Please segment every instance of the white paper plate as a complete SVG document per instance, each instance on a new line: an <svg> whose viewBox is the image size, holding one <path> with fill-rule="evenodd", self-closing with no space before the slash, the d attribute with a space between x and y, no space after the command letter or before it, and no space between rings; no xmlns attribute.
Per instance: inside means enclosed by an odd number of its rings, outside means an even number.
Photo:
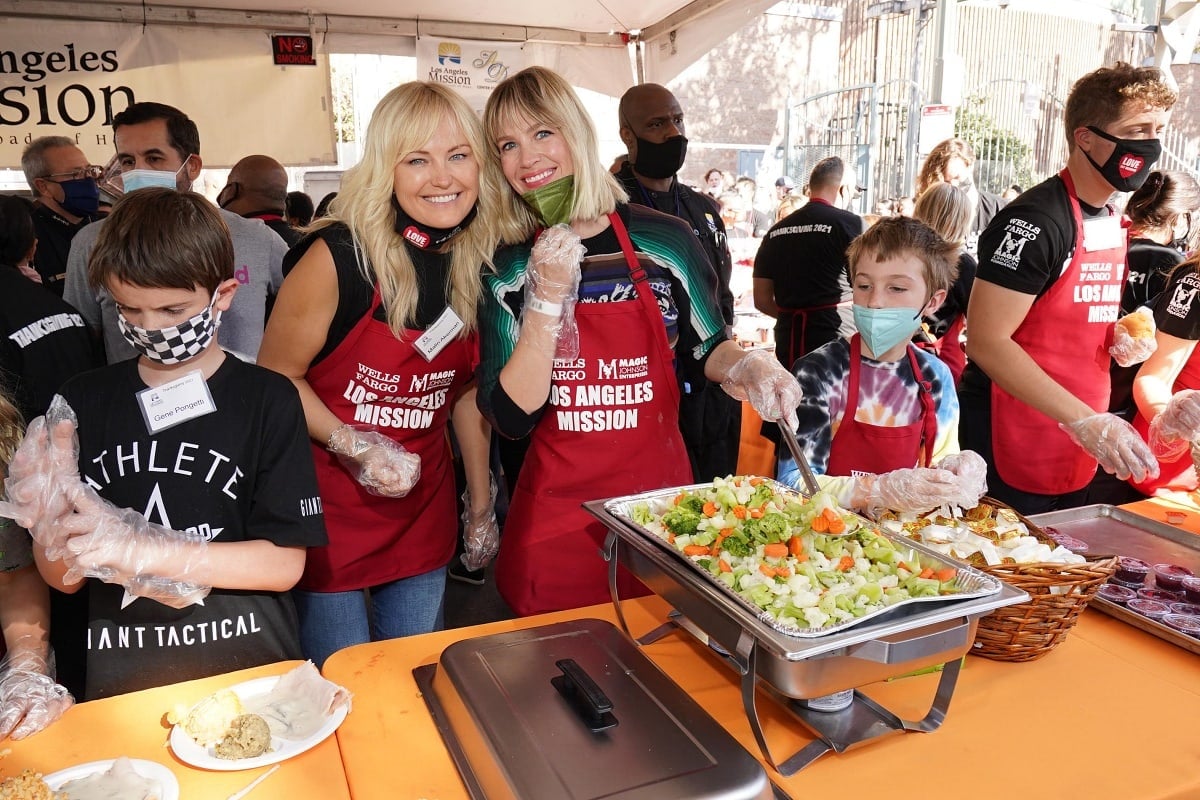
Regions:
<svg viewBox="0 0 1200 800"><path fill-rule="evenodd" d="M180 791L178 781L170 769L160 763L139 759L129 759L135 772L146 778L157 782L159 786L159 800L180 800ZM58 771L44 777L45 781L51 790L57 791L67 782L105 771L111 768L116 759L108 759L81 764Z"/></svg>
<svg viewBox="0 0 1200 800"><path fill-rule="evenodd" d="M272 736L271 750L257 757L233 760L216 758L214 748L202 747L184 731L182 725L174 725L169 739L170 747L180 760L195 767L217 771L236 771L256 768L284 761L309 750L333 734L345 718L349 710L349 704L343 704L330 715L323 726L309 737L299 740L286 739L278 736ZM280 676L269 676L248 681L229 687L243 702L268 694L279 680Z"/></svg>

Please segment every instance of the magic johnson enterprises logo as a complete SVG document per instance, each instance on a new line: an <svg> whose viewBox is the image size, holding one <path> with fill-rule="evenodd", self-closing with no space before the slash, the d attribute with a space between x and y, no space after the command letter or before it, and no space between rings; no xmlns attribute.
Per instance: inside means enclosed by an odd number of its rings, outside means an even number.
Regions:
<svg viewBox="0 0 1200 800"><path fill-rule="evenodd" d="M452 369L404 375L377 370L360 362L357 366L355 376L349 380L343 391L343 397L354 405L354 422L386 428L409 429L427 429L432 426L437 412L447 404L449 391L454 385L457 371Z"/></svg>
<svg viewBox="0 0 1200 800"><path fill-rule="evenodd" d="M1023 249L1027 243L1036 239L1041 234L1041 228L1024 220L1013 217L1006 223L1003 237L999 246L991 257L991 263L1014 271L1019 267Z"/></svg>
<svg viewBox="0 0 1200 800"><path fill-rule="evenodd" d="M646 355L628 358L594 359L594 371L588 369L588 360L581 358L569 360L556 359L552 371L550 402L555 408L556 418L560 430L588 433L638 428L640 408L654 400L654 383L648 379L649 369Z"/></svg>

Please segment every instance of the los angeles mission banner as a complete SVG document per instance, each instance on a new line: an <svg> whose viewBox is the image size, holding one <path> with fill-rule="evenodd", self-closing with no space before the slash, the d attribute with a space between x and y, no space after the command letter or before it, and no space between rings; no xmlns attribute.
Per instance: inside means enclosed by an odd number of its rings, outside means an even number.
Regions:
<svg viewBox="0 0 1200 800"><path fill-rule="evenodd" d="M421 36L416 42L417 74L418 79L446 84L458 90L478 113L482 112L488 96L496 84L527 66L525 55L520 45L482 41Z"/></svg>
<svg viewBox="0 0 1200 800"><path fill-rule="evenodd" d="M199 126L202 160L207 167L228 167L247 154L264 153L286 164L336 164L327 58L319 53L316 66L274 66L268 32L0 18L0 168L19 169L22 149L35 138L48 135L71 136L94 163L105 164L113 154L111 117L136 101L156 101L179 107Z"/></svg>

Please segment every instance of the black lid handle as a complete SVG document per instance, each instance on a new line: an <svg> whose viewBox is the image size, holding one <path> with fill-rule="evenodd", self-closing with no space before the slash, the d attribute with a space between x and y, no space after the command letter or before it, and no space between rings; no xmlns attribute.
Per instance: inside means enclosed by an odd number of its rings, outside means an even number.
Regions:
<svg viewBox="0 0 1200 800"><path fill-rule="evenodd" d="M588 728L593 732L598 732L615 726L619 723L612 713L613 704L599 686L575 660L570 658L557 660L554 664L561 670L562 674L551 679L552 685L568 702Z"/></svg>

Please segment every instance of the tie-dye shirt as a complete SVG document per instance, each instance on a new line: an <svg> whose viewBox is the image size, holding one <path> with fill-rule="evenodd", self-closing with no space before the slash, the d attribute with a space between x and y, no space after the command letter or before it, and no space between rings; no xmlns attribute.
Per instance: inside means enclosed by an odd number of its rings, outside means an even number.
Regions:
<svg viewBox="0 0 1200 800"><path fill-rule="evenodd" d="M844 505L848 503L851 479L826 475L832 441L844 417L847 405L850 357L849 339L838 339L800 358L793 367L804 396L797 410L799 442L822 488L835 494ZM855 417L858 421L876 426L897 427L913 424L922 416L919 392L907 355L895 362L880 362L862 355L859 376L859 398ZM937 420L934 452L931 462L935 464L945 456L959 451L958 435L959 407L953 378L947 366L933 354L917 349L917 360L924 380L930 382ZM780 456L778 480L802 489L802 480L794 460L785 451Z"/></svg>

